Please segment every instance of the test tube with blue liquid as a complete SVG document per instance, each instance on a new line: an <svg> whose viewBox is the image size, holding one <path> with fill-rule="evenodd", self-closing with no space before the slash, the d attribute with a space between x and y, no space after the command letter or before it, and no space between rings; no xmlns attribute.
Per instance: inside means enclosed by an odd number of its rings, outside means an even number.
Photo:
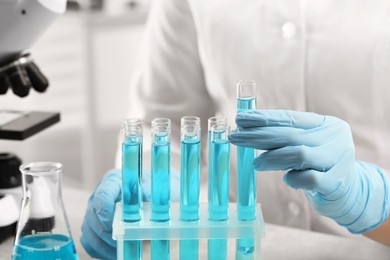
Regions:
<svg viewBox="0 0 390 260"><path fill-rule="evenodd" d="M228 140L229 128L226 118L213 117L209 119L208 123L209 151L209 164L208 187L208 202L209 220L214 221L226 221L228 218L229 192L230 166L230 144ZM227 259L227 239L214 239L208 241L208 259L219 260Z"/></svg>
<svg viewBox="0 0 390 260"><path fill-rule="evenodd" d="M237 165L238 169L237 176L237 207L238 219L242 221L251 221L256 219L256 173L253 165L253 161L256 155L255 149L241 147L237 147ZM237 83L237 112L239 113L243 111L256 109L256 98L255 94L256 86L256 82L249 80L242 80ZM238 239L236 246L236 259L253 259L254 251L254 239Z"/></svg>
<svg viewBox="0 0 390 260"><path fill-rule="evenodd" d="M157 118L153 120L151 125L152 129L152 147L151 168L152 202L152 210L151 221L156 222L164 222L169 221L170 217L170 149L171 127L171 123L169 119L165 118ZM152 240L151 245L151 260L170 260L170 244L168 240Z"/></svg>
<svg viewBox="0 0 390 260"><path fill-rule="evenodd" d="M125 120L123 124L122 163L122 220L125 222L135 222L140 221L141 217L142 201L142 190L141 186L142 174L142 144L143 140L142 127L142 120L133 118ZM141 259L142 255L142 241L124 241L123 258L126 259Z"/></svg>
<svg viewBox="0 0 390 260"><path fill-rule="evenodd" d="M200 120L198 117L190 116L181 117L181 172L180 205L180 220L190 222L199 220L199 206L200 184L200 175L201 133ZM180 259L187 260L198 259L198 246L199 248L198 240L182 240L180 243Z"/></svg>

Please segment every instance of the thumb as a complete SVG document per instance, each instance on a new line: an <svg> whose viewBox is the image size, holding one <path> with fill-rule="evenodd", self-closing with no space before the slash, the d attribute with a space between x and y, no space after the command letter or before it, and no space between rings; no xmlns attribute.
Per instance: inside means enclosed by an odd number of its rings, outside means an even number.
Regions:
<svg viewBox="0 0 390 260"><path fill-rule="evenodd" d="M314 191L319 192L321 193L326 192L321 182L322 180L323 172L321 172L313 170L292 170L285 174L283 179L286 184L291 187L295 189L303 189L309 191Z"/></svg>

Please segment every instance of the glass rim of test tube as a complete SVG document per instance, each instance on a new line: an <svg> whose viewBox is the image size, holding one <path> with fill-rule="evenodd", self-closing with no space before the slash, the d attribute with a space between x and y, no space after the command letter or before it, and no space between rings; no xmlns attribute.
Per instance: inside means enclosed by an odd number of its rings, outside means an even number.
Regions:
<svg viewBox="0 0 390 260"><path fill-rule="evenodd" d="M226 132L226 134L229 134L230 130L230 127L227 122L220 122L222 123L217 123L212 126L210 130L212 134L216 132Z"/></svg>
<svg viewBox="0 0 390 260"><path fill-rule="evenodd" d="M142 120L137 118L131 118L123 120L122 129L123 138L125 139L130 136L141 136L142 138L143 132L143 128L142 124L143 124Z"/></svg>
<svg viewBox="0 0 390 260"><path fill-rule="evenodd" d="M181 119L181 127L188 125L193 125L200 126L200 118L195 116L183 116Z"/></svg>
<svg viewBox="0 0 390 260"><path fill-rule="evenodd" d="M227 118L225 117L216 116L214 117L210 117L208 120L208 131L211 131L211 128L216 124L226 123L227 125Z"/></svg>
<svg viewBox="0 0 390 260"><path fill-rule="evenodd" d="M172 126L171 125L171 120L167 118L155 118L151 121L151 125L153 129L153 126L166 125L168 127Z"/></svg>
<svg viewBox="0 0 390 260"><path fill-rule="evenodd" d="M256 82L253 80L241 80L237 82L237 98L241 99L245 99L252 98L256 97Z"/></svg>
<svg viewBox="0 0 390 260"><path fill-rule="evenodd" d="M171 120L167 118L156 118L152 120L151 125L151 137L153 138L160 133L164 133L165 132L168 136L168 141L170 141L171 127Z"/></svg>
<svg viewBox="0 0 390 260"><path fill-rule="evenodd" d="M181 141L182 141L189 137L198 137L200 141L201 131L201 122L199 117L191 116L185 116L181 118Z"/></svg>

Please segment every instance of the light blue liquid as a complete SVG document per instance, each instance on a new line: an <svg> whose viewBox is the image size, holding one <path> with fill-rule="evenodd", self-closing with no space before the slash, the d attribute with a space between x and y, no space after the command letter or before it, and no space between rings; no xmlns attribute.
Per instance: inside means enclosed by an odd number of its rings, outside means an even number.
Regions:
<svg viewBox="0 0 390 260"><path fill-rule="evenodd" d="M228 216L229 192L230 159L230 145L229 141L222 139L217 139L212 141L211 151L212 155L212 160L211 173L209 173L209 219L218 221L227 220Z"/></svg>
<svg viewBox="0 0 390 260"><path fill-rule="evenodd" d="M139 137L131 137L122 144L122 219L126 222L135 222L141 220L142 189L141 191L142 168L142 144L138 138ZM142 241L124 241L123 246L123 259L133 259L137 260L142 258Z"/></svg>
<svg viewBox="0 0 390 260"><path fill-rule="evenodd" d="M155 240L151 241L151 259L154 260L169 260L170 258L170 241L166 240Z"/></svg>
<svg viewBox="0 0 390 260"><path fill-rule="evenodd" d="M197 221L199 218L199 205L200 183L200 142L197 137L189 138L181 142L181 186L180 209L180 219L183 221ZM199 245L197 240L182 240L180 243L180 260L198 260L198 247Z"/></svg>
<svg viewBox="0 0 390 260"><path fill-rule="evenodd" d="M130 222L139 221L141 216L142 191L141 190L142 166L142 154L141 143L137 141L128 140L122 144L122 212L122 217L124 222Z"/></svg>
<svg viewBox="0 0 390 260"><path fill-rule="evenodd" d="M198 240L181 240L180 243L180 260L198 260L199 256L199 244Z"/></svg>
<svg viewBox="0 0 390 260"><path fill-rule="evenodd" d="M230 143L226 139L226 132L222 132L220 133L214 133L214 139L209 147L209 181L208 179L209 187L209 195L208 199L209 203L209 219L216 221L223 221L228 219L229 189L230 161ZM227 259L227 240L223 239L214 239L208 241L208 259L222 260Z"/></svg>
<svg viewBox="0 0 390 260"><path fill-rule="evenodd" d="M208 240L208 259L217 260L226 260L227 258L227 240L225 239L210 239L212 240Z"/></svg>
<svg viewBox="0 0 390 260"><path fill-rule="evenodd" d="M47 234L43 235L35 235L22 237L19 241L18 245L14 249L12 257L13 260L22 260L27 259L31 260L52 259L56 259L77 260L78 258L73 241L67 236L59 234Z"/></svg>
<svg viewBox="0 0 390 260"><path fill-rule="evenodd" d="M238 219L244 221L256 220L256 199L257 195L256 190L256 173L253 165L253 161L256 155L255 149L238 147L237 150L238 155L237 160L238 171L237 174L237 193L238 197L237 202ZM254 239L241 239L237 241L236 259L253 259L254 247ZM247 110L256 109L256 103L255 98L250 98L246 99L237 99L237 109L238 113Z"/></svg>
<svg viewBox="0 0 390 260"><path fill-rule="evenodd" d="M161 222L168 221L170 218L169 210L170 204L170 143L166 141L168 135L164 135L159 137L157 135L155 141L152 145L152 214L151 219L152 221ZM170 242L166 240L157 240L151 242L151 260L170 260Z"/></svg>
<svg viewBox="0 0 390 260"><path fill-rule="evenodd" d="M199 205L200 183L200 141L196 138L182 141L181 146L181 181L180 214L180 219L183 221L195 221L199 219Z"/></svg>
<svg viewBox="0 0 390 260"><path fill-rule="evenodd" d="M142 241L123 241L123 259L140 260L142 259Z"/></svg>
<svg viewBox="0 0 390 260"><path fill-rule="evenodd" d="M152 212L151 221L167 221L170 217L169 213L170 203L170 143L166 141L159 141L152 144L152 206Z"/></svg>

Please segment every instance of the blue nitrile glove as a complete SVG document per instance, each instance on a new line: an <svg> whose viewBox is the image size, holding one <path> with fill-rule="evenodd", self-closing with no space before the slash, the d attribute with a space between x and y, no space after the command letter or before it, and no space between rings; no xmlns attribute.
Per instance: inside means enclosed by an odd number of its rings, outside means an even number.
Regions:
<svg viewBox="0 0 390 260"><path fill-rule="evenodd" d="M254 166L258 171L281 170L290 170L284 177L284 181L290 186L297 189L303 189L313 208L320 214L332 218L339 224L345 227L352 233L364 233L373 230L381 225L387 218L389 214L390 201L389 182L385 173L376 165L355 160L355 150L350 128L347 123L337 118L310 113L281 110L258 110L239 113L236 118L238 129L232 132L229 138L233 144L267 151L257 157L254 161Z"/></svg>
<svg viewBox="0 0 390 260"><path fill-rule="evenodd" d="M121 187L122 183L120 170L112 170L111 172L107 173L90 197L88 203L88 207L82 225L82 235L80 241L87 253L92 257L102 259L116 259L116 242L112 238L112 227L115 208L115 203L121 200Z"/></svg>
<svg viewBox="0 0 390 260"><path fill-rule="evenodd" d="M102 259L116 259L116 242L112 238L112 227L115 208L115 203L121 200L121 187L122 183L121 174L121 170L116 169L107 173L100 183L99 183L94 192L90 197L88 203L88 207L82 225L82 235L80 241L85 250L92 257ZM177 171L171 170L171 201L178 201L180 196L180 176ZM144 169L142 178L143 200L145 201L149 201L151 197L151 178L150 171Z"/></svg>

